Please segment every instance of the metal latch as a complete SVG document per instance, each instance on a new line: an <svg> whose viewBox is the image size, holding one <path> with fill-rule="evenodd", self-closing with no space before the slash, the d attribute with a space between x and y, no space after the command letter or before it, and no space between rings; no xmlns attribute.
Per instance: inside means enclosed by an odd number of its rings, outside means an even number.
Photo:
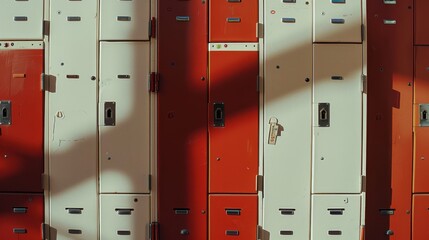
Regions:
<svg viewBox="0 0 429 240"><path fill-rule="evenodd" d="M131 208L129 209L124 209L116 208L115 211L116 211L118 215L130 215L133 213L131 212L135 210Z"/></svg>
<svg viewBox="0 0 429 240"><path fill-rule="evenodd" d="M346 2L346 0L331 0L331 3L338 4L345 4Z"/></svg>
<svg viewBox="0 0 429 240"><path fill-rule="evenodd" d="M329 230L328 233L328 235L342 235L342 231L338 230Z"/></svg>
<svg viewBox="0 0 429 240"><path fill-rule="evenodd" d="M295 213L296 209L286 208L280 208L279 210L281 215L295 215Z"/></svg>
<svg viewBox="0 0 429 240"><path fill-rule="evenodd" d="M384 4L389 5L395 5L396 4L396 0L384 0Z"/></svg>
<svg viewBox="0 0 429 240"><path fill-rule="evenodd" d="M344 24L345 23L345 19L337 18L333 19L331 19L331 23L334 24Z"/></svg>
<svg viewBox="0 0 429 240"><path fill-rule="evenodd" d="M27 229L23 228L13 228L13 233L18 234L26 234L27 233Z"/></svg>
<svg viewBox="0 0 429 240"><path fill-rule="evenodd" d="M280 235L293 235L294 232L291 230L281 230L280 233Z"/></svg>
<svg viewBox="0 0 429 240"><path fill-rule="evenodd" d="M105 126L115 126L116 122L116 106L115 102L105 102L104 105L104 122Z"/></svg>
<svg viewBox="0 0 429 240"><path fill-rule="evenodd" d="M82 214L83 208L66 208L66 211L70 214Z"/></svg>
<svg viewBox="0 0 429 240"><path fill-rule="evenodd" d="M117 235L121 235L119 236L126 235L131 235L131 231L127 230L118 230L117 233Z"/></svg>
<svg viewBox="0 0 429 240"><path fill-rule="evenodd" d="M213 107L214 115L214 120L213 118L214 123L213 126L216 127L224 127L225 125L225 112L224 103L214 103L214 109Z"/></svg>
<svg viewBox="0 0 429 240"><path fill-rule="evenodd" d="M394 213L396 209L379 209L380 215L388 216L390 215L394 215Z"/></svg>
<svg viewBox="0 0 429 240"><path fill-rule="evenodd" d="M419 105L420 117L420 126L429 126L429 104L421 104Z"/></svg>
<svg viewBox="0 0 429 240"><path fill-rule="evenodd" d="M23 214L27 213L28 208L26 207L14 207L13 209L13 213Z"/></svg>
<svg viewBox="0 0 429 240"><path fill-rule="evenodd" d="M190 209L188 208L175 208L173 209L175 214L178 215L188 215L190 211Z"/></svg>
<svg viewBox="0 0 429 240"><path fill-rule="evenodd" d="M319 117L318 123L319 127L329 127L330 125L330 104L328 103L319 103L318 107Z"/></svg>
<svg viewBox="0 0 429 240"><path fill-rule="evenodd" d="M241 215L241 209L225 209L226 214L229 215L234 215L238 216L236 215Z"/></svg>
<svg viewBox="0 0 429 240"><path fill-rule="evenodd" d="M279 133L279 130L278 119L274 117L271 117L269 121L270 126L269 135L268 144L273 145L275 145L277 140L277 137Z"/></svg>
<svg viewBox="0 0 429 240"><path fill-rule="evenodd" d="M225 233L225 235L230 236L239 236L239 231L237 230L226 230Z"/></svg>
<svg viewBox="0 0 429 240"><path fill-rule="evenodd" d="M345 210L344 208L334 208L330 209L326 209L329 211L330 215L343 215L343 214Z"/></svg>
<svg viewBox="0 0 429 240"><path fill-rule="evenodd" d="M7 101L9 100L5 101L0 101L0 125L11 125L11 101Z"/></svg>

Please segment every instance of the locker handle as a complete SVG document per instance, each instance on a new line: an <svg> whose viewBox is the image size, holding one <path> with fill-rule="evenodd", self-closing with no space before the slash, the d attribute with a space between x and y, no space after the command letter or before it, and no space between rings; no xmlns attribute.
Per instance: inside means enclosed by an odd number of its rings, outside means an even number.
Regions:
<svg viewBox="0 0 429 240"><path fill-rule="evenodd" d="M131 21L131 17L129 16L118 16L117 19L119 21Z"/></svg>
<svg viewBox="0 0 429 240"><path fill-rule="evenodd" d="M280 235L292 235L295 233L291 230L281 230L280 233Z"/></svg>
<svg viewBox="0 0 429 240"><path fill-rule="evenodd" d="M173 209L175 214L178 215L188 215L190 211L190 209L188 208L177 208Z"/></svg>
<svg viewBox="0 0 429 240"><path fill-rule="evenodd" d="M334 80L342 80L345 79L341 76L332 76L331 79Z"/></svg>
<svg viewBox="0 0 429 240"><path fill-rule="evenodd" d="M343 214L345 210L344 208L339 208L337 209L328 209L328 210L331 216L332 215L343 215Z"/></svg>
<svg viewBox="0 0 429 240"><path fill-rule="evenodd" d="M13 74L13 78L26 78L26 74L22 73L18 73L20 74Z"/></svg>
<svg viewBox="0 0 429 240"><path fill-rule="evenodd" d="M27 229L23 228L13 228L13 233L18 234L26 234L27 233Z"/></svg>
<svg viewBox="0 0 429 240"><path fill-rule="evenodd" d="M239 3L242 1L240 0L227 0L228 2L233 3Z"/></svg>
<svg viewBox="0 0 429 240"><path fill-rule="evenodd" d="M229 215L241 215L241 209L225 209L226 214Z"/></svg>
<svg viewBox="0 0 429 240"><path fill-rule="evenodd" d="M230 236L239 236L239 231L237 230L226 230L225 233L225 235Z"/></svg>
<svg viewBox="0 0 429 240"><path fill-rule="evenodd" d="M328 233L328 235L342 235L342 231L338 230L329 230Z"/></svg>
<svg viewBox="0 0 429 240"><path fill-rule="evenodd" d="M384 0L384 4L391 5L395 5L396 4L396 0Z"/></svg>
<svg viewBox="0 0 429 240"><path fill-rule="evenodd" d="M70 214L82 214L82 212L84 208L66 208L66 211Z"/></svg>
<svg viewBox="0 0 429 240"><path fill-rule="evenodd" d="M295 213L296 209L279 209L279 210L282 216L283 215L294 215L294 211Z"/></svg>
<svg viewBox="0 0 429 240"><path fill-rule="evenodd" d="M81 21L81 17L77 16L69 16L68 18L67 16L67 21Z"/></svg>
<svg viewBox="0 0 429 240"><path fill-rule="evenodd" d="M294 18L282 18L282 22L285 23L296 23L296 19Z"/></svg>
<svg viewBox="0 0 429 240"><path fill-rule="evenodd" d="M28 0L14 0L17 1L30 1Z"/></svg>
<svg viewBox="0 0 429 240"><path fill-rule="evenodd" d="M346 2L346 0L331 0L331 3L336 4L345 4Z"/></svg>
<svg viewBox="0 0 429 240"><path fill-rule="evenodd" d="M75 234L77 235L80 234L78 235L82 234L82 230L78 229L69 229L68 232L70 234Z"/></svg>
<svg viewBox="0 0 429 240"><path fill-rule="evenodd" d="M15 16L14 19L14 21L28 21L28 17L24 16Z"/></svg>
<svg viewBox="0 0 429 240"><path fill-rule="evenodd" d="M183 22L189 22L190 21L190 17L188 16L176 16L176 21Z"/></svg>
<svg viewBox="0 0 429 240"><path fill-rule="evenodd" d="M130 75L117 75L118 79L130 79Z"/></svg>
<svg viewBox="0 0 429 240"><path fill-rule="evenodd" d="M394 215L394 213L396 209L379 209L380 215Z"/></svg>
<svg viewBox="0 0 429 240"><path fill-rule="evenodd" d="M214 127L224 127L225 125L225 112L224 103L214 103Z"/></svg>
<svg viewBox="0 0 429 240"><path fill-rule="evenodd" d="M345 19L339 19L335 18L337 19L331 19L331 23L334 24L344 24L345 23Z"/></svg>
<svg viewBox="0 0 429 240"><path fill-rule="evenodd" d="M240 23L241 22L241 18L231 17L229 18L227 18L227 22L230 23Z"/></svg>
<svg viewBox="0 0 429 240"><path fill-rule="evenodd" d="M117 235L121 235L119 236L126 235L131 235L131 231L127 230L118 230L117 233Z"/></svg>
<svg viewBox="0 0 429 240"><path fill-rule="evenodd" d="M131 212L135 210L131 208L129 209L124 209L116 208L115 210L118 214L119 215L130 215L133 213Z"/></svg>
<svg viewBox="0 0 429 240"><path fill-rule="evenodd" d="M296 3L296 0L283 0L283 3Z"/></svg>
<svg viewBox="0 0 429 240"><path fill-rule="evenodd" d="M395 25L396 24L396 20L392 20L386 19L383 21L385 25Z"/></svg>
<svg viewBox="0 0 429 240"><path fill-rule="evenodd" d="M13 213L18 213L20 214L27 213L28 209L27 207L14 207L13 209Z"/></svg>
<svg viewBox="0 0 429 240"><path fill-rule="evenodd" d="M78 79L81 77L78 75L66 75L66 78L71 79Z"/></svg>

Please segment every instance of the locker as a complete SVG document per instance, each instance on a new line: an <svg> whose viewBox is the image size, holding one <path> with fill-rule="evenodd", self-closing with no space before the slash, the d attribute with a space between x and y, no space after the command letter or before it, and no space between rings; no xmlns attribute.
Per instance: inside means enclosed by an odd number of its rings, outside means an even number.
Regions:
<svg viewBox="0 0 429 240"><path fill-rule="evenodd" d="M0 211L1 215L0 228L0 239L42 239L42 228L41 228L43 221L43 195L39 194L0 194Z"/></svg>
<svg viewBox="0 0 429 240"><path fill-rule="evenodd" d="M428 20L429 22L429 17L427 13L429 9L429 2L424 0L415 0L414 12L414 40L416 45L429 45L429 35L427 25Z"/></svg>
<svg viewBox="0 0 429 240"><path fill-rule="evenodd" d="M5 40L39 40L43 39L43 24L44 2L43 0L28 0L24 1L14 0L4 1L0 10L0 22L2 23L0 26L0 39Z"/></svg>
<svg viewBox="0 0 429 240"><path fill-rule="evenodd" d="M149 232L148 232L150 221L150 199L149 195L113 194L101 194L100 199L100 239L134 239L149 240Z"/></svg>
<svg viewBox="0 0 429 240"><path fill-rule="evenodd" d="M100 146L100 193L149 193L149 106L148 78L149 74L149 42L100 42L100 80L99 95L100 99L99 106Z"/></svg>
<svg viewBox="0 0 429 240"><path fill-rule="evenodd" d="M427 146L427 142L429 138L429 127L416 127L415 132L415 144L414 142L415 147L414 166L414 174L413 193L428 193L429 191L428 182L429 178L427 173L429 168L429 163L426 162L429 158L429 150Z"/></svg>
<svg viewBox="0 0 429 240"><path fill-rule="evenodd" d="M362 11L361 0L321 0L315 1L314 8L314 42L356 42L354 43L362 42Z"/></svg>
<svg viewBox="0 0 429 240"><path fill-rule="evenodd" d="M60 0L51 2L50 45L49 59L50 63L48 106L49 111L47 119L49 146L50 202L50 225L57 231L51 231L51 238L62 239L97 239L97 151L98 147L97 138L97 42L97 1L72 1Z"/></svg>
<svg viewBox="0 0 429 240"><path fill-rule="evenodd" d="M258 174L258 140L259 94L257 89L259 70L258 44L225 43L209 44L209 97L209 137L210 141L209 152L209 193L256 193L256 178Z"/></svg>
<svg viewBox="0 0 429 240"><path fill-rule="evenodd" d="M120 0L100 0L100 40L149 40L149 31L150 9L150 0L126 0L128 1Z"/></svg>
<svg viewBox="0 0 429 240"><path fill-rule="evenodd" d="M425 194L416 194L414 195L413 196L413 210L412 217L413 215L412 226L412 240L422 240L427 239L427 237L429 233L429 229L427 228L427 224L429 220L429 195Z"/></svg>
<svg viewBox="0 0 429 240"><path fill-rule="evenodd" d="M334 239L344 240L355 239L360 239L360 232L361 226L360 222L361 202L361 195L312 195L312 204L311 239L317 240Z"/></svg>
<svg viewBox="0 0 429 240"><path fill-rule="evenodd" d="M158 219L160 227L160 235L166 239L176 239L199 240L207 238L207 188L208 184L207 137L207 125L208 119L207 100L207 69L208 49L207 45L208 19L207 4L201 1L158 1L158 68L159 74L158 113L157 153L158 159Z"/></svg>
<svg viewBox="0 0 429 240"><path fill-rule="evenodd" d="M339 44L331 45L315 44L314 49L314 94L313 117L314 133L313 174L312 182L313 193L360 193L361 189L362 145L362 45L354 44L343 45Z"/></svg>
<svg viewBox="0 0 429 240"><path fill-rule="evenodd" d="M368 31L368 78L367 157L365 238L385 240L392 239L409 239L411 235L411 209L413 139L412 135L413 99L413 1L409 0L397 1L395 5L387 5L382 1L367 1Z"/></svg>
<svg viewBox="0 0 429 240"><path fill-rule="evenodd" d="M429 89L429 73L428 69L429 65L429 56L428 58L429 51L429 47L421 46L415 46L415 66L414 71L415 71L414 75L415 79L415 96L414 100L415 104L422 104L429 103L429 97L427 93ZM420 118L416 114L416 120L415 125L418 126Z"/></svg>
<svg viewBox="0 0 429 240"><path fill-rule="evenodd" d="M0 179L0 192L42 192L41 179L44 161L43 158L44 153L43 144L43 97L42 86L40 78L43 70L43 42L32 42L0 42L0 108L1 112L0 129Z"/></svg>
<svg viewBox="0 0 429 240"><path fill-rule="evenodd" d="M220 195L215 195L211 194L209 198L209 239L212 240L233 238L234 239L257 240L258 208L258 200L257 195L246 194L242 195L233 195L235 194L227 195L224 194Z"/></svg>
<svg viewBox="0 0 429 240"><path fill-rule="evenodd" d="M210 33L209 42L257 42L258 4L258 0L225 0L223 1L209 1L210 5L209 28Z"/></svg>
<svg viewBox="0 0 429 240"><path fill-rule="evenodd" d="M312 90L312 23L313 1L298 0L295 2L265 1L265 44L264 109L265 113L264 122L264 178L263 227L269 232L272 239L279 240L287 237L292 240L298 240L309 239L310 225L311 157L311 122ZM277 118L278 134L269 134L271 125L269 123L271 118ZM281 214L280 209L286 209L287 213L294 209L293 214ZM274 141L269 145L269 138L274 137ZM288 44L284 44L286 38Z"/></svg>

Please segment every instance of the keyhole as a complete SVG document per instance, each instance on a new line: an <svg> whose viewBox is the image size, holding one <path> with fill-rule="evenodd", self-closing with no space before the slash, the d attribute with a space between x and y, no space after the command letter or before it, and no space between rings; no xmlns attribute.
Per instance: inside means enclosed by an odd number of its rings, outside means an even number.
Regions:
<svg viewBox="0 0 429 240"><path fill-rule="evenodd" d="M215 119L218 120L219 120L223 118L222 113L222 109L218 108L215 110Z"/></svg>
<svg viewBox="0 0 429 240"><path fill-rule="evenodd" d="M112 110L113 109L109 108L106 110L106 114L107 116L105 117L109 118L112 118Z"/></svg>
<svg viewBox="0 0 429 240"><path fill-rule="evenodd" d="M422 113L422 120L428 120L427 112L425 109Z"/></svg>
<svg viewBox="0 0 429 240"><path fill-rule="evenodd" d="M326 109L322 108L324 109L321 109L320 114L320 119L323 120L327 120L328 115Z"/></svg>
<svg viewBox="0 0 429 240"><path fill-rule="evenodd" d="M2 118L8 118L8 112L6 108L3 108L2 111Z"/></svg>

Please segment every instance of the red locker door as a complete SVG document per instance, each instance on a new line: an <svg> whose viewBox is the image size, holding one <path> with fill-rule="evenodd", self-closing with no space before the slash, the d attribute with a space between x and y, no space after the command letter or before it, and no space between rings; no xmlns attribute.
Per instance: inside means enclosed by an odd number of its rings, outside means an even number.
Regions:
<svg viewBox="0 0 429 240"><path fill-rule="evenodd" d="M10 119L9 123L0 124L0 192L42 192L41 179L41 175L43 171L43 94L41 86L41 76L43 68L43 51L41 42L7 43L2 42L0 52L0 84L1 86L0 95L2 119Z"/></svg>
<svg viewBox="0 0 429 240"><path fill-rule="evenodd" d="M258 199L257 195L249 195L211 195L209 198L209 239L212 240L230 239L245 240L256 240L257 236L258 206Z"/></svg>
<svg viewBox="0 0 429 240"><path fill-rule="evenodd" d="M215 1L210 1L210 42L258 42L257 38L258 8L258 0L217 0Z"/></svg>
<svg viewBox="0 0 429 240"><path fill-rule="evenodd" d="M257 90L257 84L259 68L257 44L210 44L209 69L210 80L209 93L209 193L256 193L256 177L258 173L258 110L259 94Z"/></svg>
<svg viewBox="0 0 429 240"><path fill-rule="evenodd" d="M207 238L207 95L207 43L208 39L207 18L207 5L204 1L159 0L158 68L160 80L160 90L158 94L158 216L160 227L160 234L162 239L199 240Z"/></svg>
<svg viewBox="0 0 429 240"><path fill-rule="evenodd" d="M409 239L411 234L411 210L412 164L413 149L412 145L413 79L413 0L405 0L390 4L385 4L389 1L367 1L368 33L368 105L367 157L366 234L366 239L389 240Z"/></svg>
<svg viewBox="0 0 429 240"><path fill-rule="evenodd" d="M42 239L43 207L43 195L28 195L30 194L14 195L0 194L0 239L33 240L38 240Z"/></svg>
<svg viewBox="0 0 429 240"><path fill-rule="evenodd" d="M413 200L413 212L412 235L412 240L427 240L429 235L429 230L428 226L429 220L429 195L414 195Z"/></svg>
<svg viewBox="0 0 429 240"><path fill-rule="evenodd" d="M415 0L415 33L414 31L415 37L415 44L418 45L429 45L429 25L428 27L429 17L428 13L429 11L429 1L425 0Z"/></svg>

